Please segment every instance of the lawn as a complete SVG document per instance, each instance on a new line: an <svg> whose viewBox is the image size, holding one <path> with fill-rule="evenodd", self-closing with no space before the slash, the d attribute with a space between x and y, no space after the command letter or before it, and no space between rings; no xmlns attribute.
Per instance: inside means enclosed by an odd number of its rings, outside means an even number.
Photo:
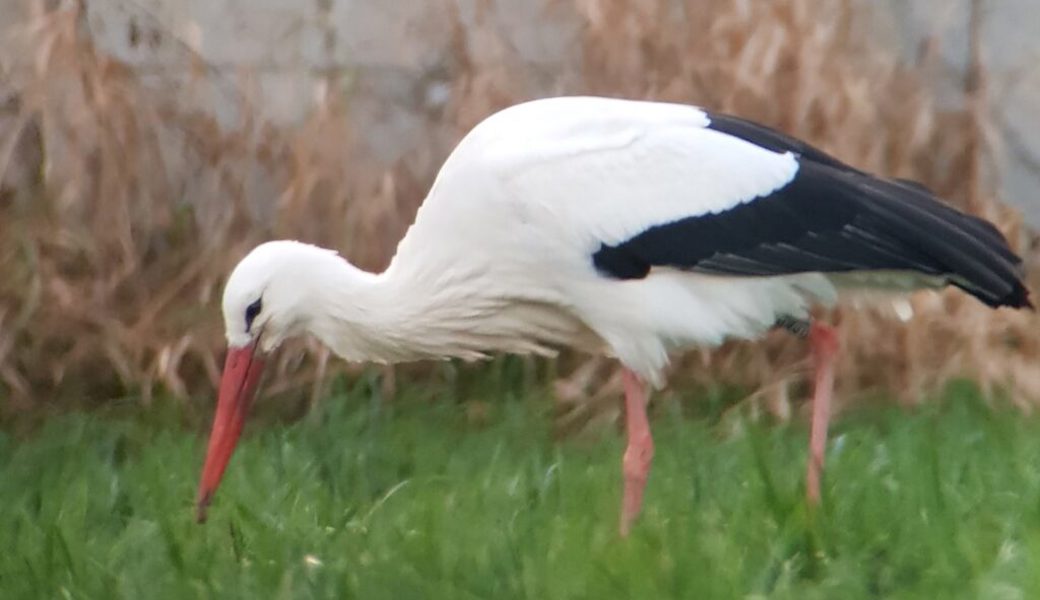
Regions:
<svg viewBox="0 0 1040 600"><path fill-rule="evenodd" d="M1040 598L1040 420L982 406L968 386L955 386L940 399L912 412L878 408L844 416L833 430L823 508L811 515L802 502L806 428L749 423L734 434L710 411L690 410L696 399L668 399L655 405L656 458L644 514L630 540L616 537L622 440L613 432L556 442L550 428L550 400L541 385L523 391L491 383L464 393L470 401L437 400L428 390L405 388L392 403L379 402L365 386L336 391L308 416L289 425L274 423L249 427L204 526L194 523L192 501L205 442L198 427L184 426L169 407L138 415L75 414L54 418L30 433L0 434L0 593L1 598L600 598ZM474 397L490 400L474 412Z"/></svg>

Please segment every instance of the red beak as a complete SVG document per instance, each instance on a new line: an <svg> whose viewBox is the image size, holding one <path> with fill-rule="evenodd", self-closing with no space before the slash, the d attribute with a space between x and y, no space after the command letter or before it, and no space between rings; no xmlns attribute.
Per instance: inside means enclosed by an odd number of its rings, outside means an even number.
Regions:
<svg viewBox="0 0 1040 600"><path fill-rule="evenodd" d="M252 402L264 365L264 357L256 355L256 343L239 348L229 348L220 385L218 401L197 497L197 521L201 523L206 521L206 512L236 445L243 427L246 414Z"/></svg>

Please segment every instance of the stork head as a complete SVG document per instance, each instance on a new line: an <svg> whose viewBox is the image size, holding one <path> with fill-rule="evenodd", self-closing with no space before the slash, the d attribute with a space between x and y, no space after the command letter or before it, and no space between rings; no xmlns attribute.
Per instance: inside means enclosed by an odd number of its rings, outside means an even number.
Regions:
<svg viewBox="0 0 1040 600"><path fill-rule="evenodd" d="M205 520L207 507L218 486L238 440L263 370L266 355L284 340L305 330L309 322L310 306L310 285L315 279L311 270L330 258L341 262L335 252L293 241L276 241L259 245L239 263L229 277L223 294L223 312L228 349L220 385L216 411L197 497L197 517L200 522Z"/></svg>

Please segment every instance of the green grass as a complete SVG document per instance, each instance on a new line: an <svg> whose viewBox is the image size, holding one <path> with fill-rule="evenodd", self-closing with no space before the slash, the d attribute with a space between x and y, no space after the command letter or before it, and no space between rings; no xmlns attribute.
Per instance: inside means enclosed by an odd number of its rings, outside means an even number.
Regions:
<svg viewBox="0 0 1040 600"><path fill-rule="evenodd" d="M1040 589L1040 421L984 408L965 387L912 414L884 408L845 417L833 430L823 509L810 516L801 502L806 432L800 425L769 427L749 423L740 435L722 436L716 419L684 416L694 404L665 401L654 415L657 452L643 518L627 541L616 536L622 442L616 435L558 443L551 438L545 394L508 394L490 403L487 420L475 425L460 402L432 402L407 389L395 404L375 404L361 385L360 391L336 393L315 413L292 425L252 426L242 443L205 525L194 524L192 502L205 439L159 416L109 417L79 414L56 418L28 436L0 435L0 598L539 598L1035 598Z"/></svg>

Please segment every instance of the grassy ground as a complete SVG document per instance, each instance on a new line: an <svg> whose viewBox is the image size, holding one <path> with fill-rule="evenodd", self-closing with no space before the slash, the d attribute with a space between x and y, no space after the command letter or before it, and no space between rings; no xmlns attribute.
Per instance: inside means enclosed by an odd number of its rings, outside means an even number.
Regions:
<svg viewBox="0 0 1040 600"><path fill-rule="evenodd" d="M462 404L416 400L377 405L363 392L340 392L307 418L290 426L254 427L247 432L205 526L193 523L192 502L204 439L158 415L127 417L73 415L54 419L27 437L0 434L0 597L7 598L515 598L1040 598L1040 421L982 407L968 391L956 389L913 415L885 409L845 417L833 433L824 510L809 516L801 502L805 429L749 425L743 434L723 436L712 418L689 418L682 402L662 402L653 418L658 449L644 517L629 540L616 538L621 441L612 435L555 444L548 428L547 401L537 396L499 398L478 424Z"/></svg>

